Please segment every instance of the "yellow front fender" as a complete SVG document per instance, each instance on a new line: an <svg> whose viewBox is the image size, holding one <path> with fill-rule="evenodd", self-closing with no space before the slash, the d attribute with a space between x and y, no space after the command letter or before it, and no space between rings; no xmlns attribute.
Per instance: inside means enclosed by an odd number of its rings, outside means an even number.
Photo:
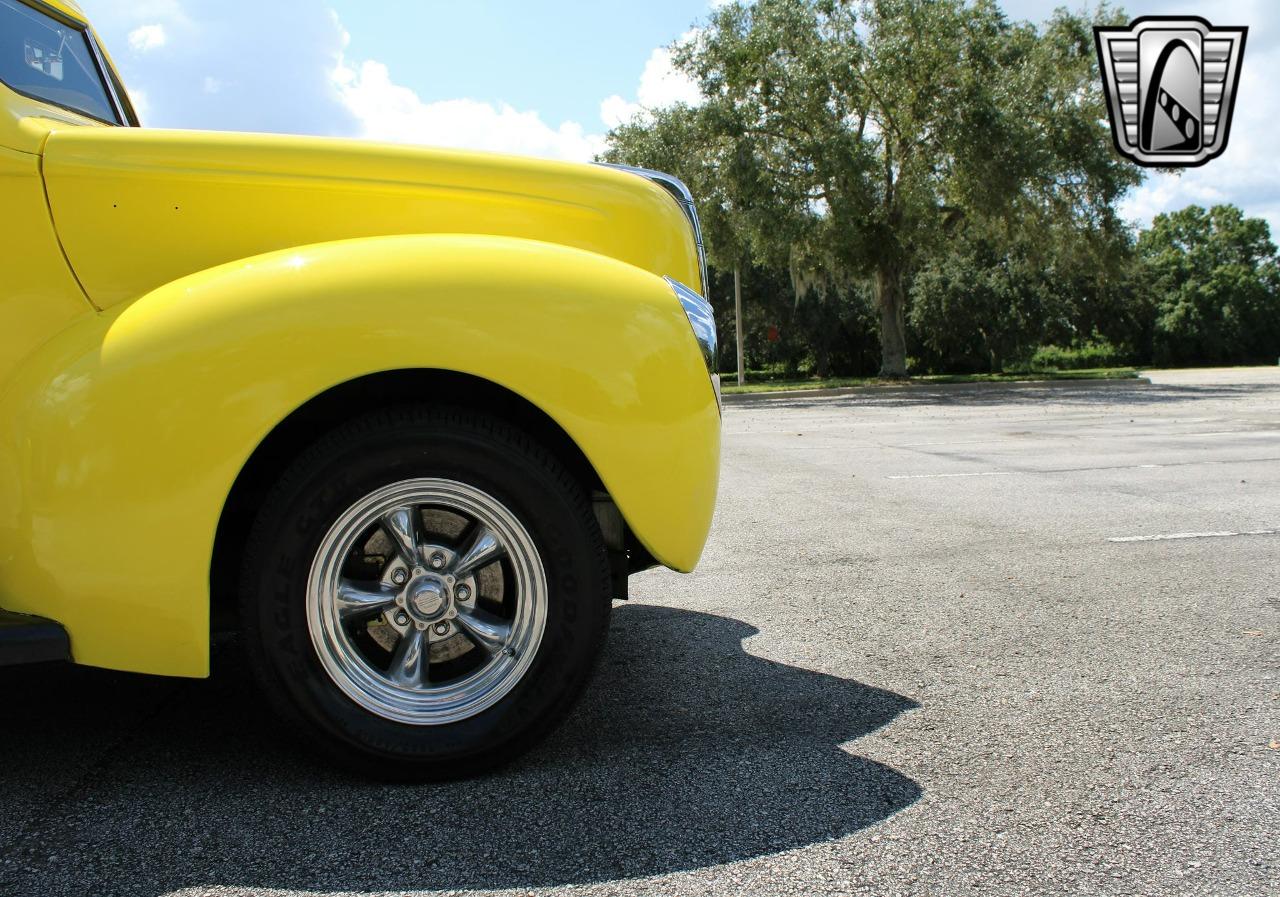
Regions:
<svg viewBox="0 0 1280 897"><path fill-rule="evenodd" d="M686 572L697 562L709 528L717 484L720 418L708 376L683 311L665 281L638 268L581 250L513 238L459 235L372 238L315 245L258 256L182 278L117 309L82 319L27 361L0 398L0 606L57 619L68 628L76 662L143 672L198 676L208 672L210 559L221 510L240 469L271 429L310 398L362 375L413 368L447 369L484 378L524 397L555 420L589 459L637 537L661 563Z"/></svg>

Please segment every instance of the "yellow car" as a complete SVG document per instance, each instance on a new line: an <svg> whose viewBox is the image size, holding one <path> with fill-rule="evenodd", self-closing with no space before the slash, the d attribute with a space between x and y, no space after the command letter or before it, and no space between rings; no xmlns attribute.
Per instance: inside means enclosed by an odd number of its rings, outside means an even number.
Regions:
<svg viewBox="0 0 1280 897"><path fill-rule="evenodd" d="M267 697L306 741L359 770L394 776L453 776L504 761L549 729L583 687L605 633L611 599L625 597L628 574L656 564L691 571L708 535L718 485L720 416L715 337L694 204L679 180L654 172L312 138L141 129L114 67L78 7L64 0L0 0L0 586L0 664L66 659L93 666L173 676L208 676L211 633L234 628Z"/></svg>

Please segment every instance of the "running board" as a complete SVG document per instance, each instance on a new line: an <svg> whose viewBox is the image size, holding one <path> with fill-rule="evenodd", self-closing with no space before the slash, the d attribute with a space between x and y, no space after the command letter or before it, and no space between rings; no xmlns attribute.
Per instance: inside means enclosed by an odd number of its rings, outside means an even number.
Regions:
<svg viewBox="0 0 1280 897"><path fill-rule="evenodd" d="M0 667L14 665L55 661L69 661L71 657L68 634L61 624L44 618L14 613L0 609Z"/></svg>

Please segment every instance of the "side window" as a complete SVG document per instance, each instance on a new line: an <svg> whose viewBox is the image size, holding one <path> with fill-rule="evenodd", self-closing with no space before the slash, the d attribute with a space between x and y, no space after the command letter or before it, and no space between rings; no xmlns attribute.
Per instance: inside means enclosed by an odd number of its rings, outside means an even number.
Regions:
<svg viewBox="0 0 1280 897"><path fill-rule="evenodd" d="M66 24L17 0L0 0L0 81L17 92L111 123L120 122L85 32Z"/></svg>

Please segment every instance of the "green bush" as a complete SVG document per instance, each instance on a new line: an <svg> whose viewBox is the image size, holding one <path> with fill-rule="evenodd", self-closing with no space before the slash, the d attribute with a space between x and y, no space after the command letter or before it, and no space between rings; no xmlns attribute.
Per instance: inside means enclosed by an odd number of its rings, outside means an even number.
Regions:
<svg viewBox="0 0 1280 897"><path fill-rule="evenodd" d="M1113 367L1125 364L1129 360L1123 352L1105 340L1087 342L1075 347L1063 347L1052 345L1038 347L1030 359L1030 369L1034 371L1055 370L1072 370Z"/></svg>

